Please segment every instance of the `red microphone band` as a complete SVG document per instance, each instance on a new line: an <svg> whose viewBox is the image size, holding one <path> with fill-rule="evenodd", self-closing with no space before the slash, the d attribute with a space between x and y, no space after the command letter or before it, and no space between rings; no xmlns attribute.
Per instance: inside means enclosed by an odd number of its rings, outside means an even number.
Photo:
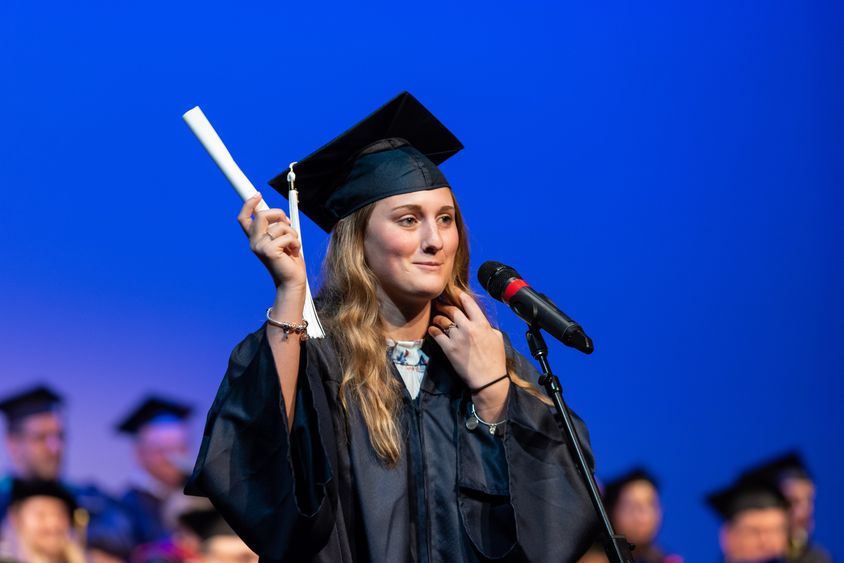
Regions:
<svg viewBox="0 0 844 563"><path fill-rule="evenodd" d="M525 287L529 287L529 284L522 279L513 279L506 287L502 295L503 300L505 303L509 303L509 300L521 289Z"/></svg>

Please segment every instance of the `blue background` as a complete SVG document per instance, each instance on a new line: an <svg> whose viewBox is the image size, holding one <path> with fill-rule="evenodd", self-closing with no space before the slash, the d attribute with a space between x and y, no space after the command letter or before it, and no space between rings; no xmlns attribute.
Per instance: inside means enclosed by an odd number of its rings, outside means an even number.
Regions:
<svg viewBox="0 0 844 563"><path fill-rule="evenodd" d="M200 104L248 176L259 186L404 88L411 91L452 129L468 148L444 166L464 209L471 232L474 268L489 258L509 263L586 327L598 348L591 358L552 343L551 361L563 381L569 403L588 422L603 479L643 462L661 476L666 517L662 543L696 562L717 558L717 521L701 503L703 494L726 483L743 467L794 446L802 449L819 482L817 539L833 547L844 488L841 478L844 250L844 10L840 2L560 3L316 3L108 2L44 3L7 0L0 5L0 136L2 207L0 222L0 393L47 380L68 394L70 438L67 474L76 479L95 478L116 490L131 467L130 447L110 427L147 390L191 400L202 412L209 406L233 345L259 325L274 288L234 222L240 201L181 120L183 111ZM302 233L314 277L327 239L309 222ZM494 316L524 351L521 321L500 307ZM286 203L266 187L270 203Z"/></svg>

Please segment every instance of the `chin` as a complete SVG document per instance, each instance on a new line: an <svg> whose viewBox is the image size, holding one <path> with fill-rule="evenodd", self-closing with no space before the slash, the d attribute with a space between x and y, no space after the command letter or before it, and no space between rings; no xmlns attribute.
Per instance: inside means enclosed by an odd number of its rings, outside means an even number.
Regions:
<svg viewBox="0 0 844 563"><path fill-rule="evenodd" d="M385 296L396 304L403 303L408 305L413 304L423 304L435 300L442 294L447 284L440 280L426 280L418 279L409 280L409 283L401 284L392 284L388 286L381 286Z"/></svg>
<svg viewBox="0 0 844 563"><path fill-rule="evenodd" d="M438 286L427 288L420 288L418 294L420 299L424 299L430 301L437 299L445 290L445 286L438 285Z"/></svg>

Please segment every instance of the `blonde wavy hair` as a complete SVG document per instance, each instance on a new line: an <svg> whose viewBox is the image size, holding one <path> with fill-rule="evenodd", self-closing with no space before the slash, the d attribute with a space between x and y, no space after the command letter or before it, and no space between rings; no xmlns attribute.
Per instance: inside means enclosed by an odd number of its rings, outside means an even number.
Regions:
<svg viewBox="0 0 844 563"><path fill-rule="evenodd" d="M367 226L377 201L340 220L333 229L322 271L323 284L317 299L321 318L336 344L342 368L342 374L339 399L347 417L351 411L351 404L356 404L368 429L372 447L383 462L390 466L395 465L401 455L401 441L397 414L401 403L401 383L392 373L386 351L386 339L383 329L380 303L377 294L378 280L366 262L364 254L364 240ZM469 253L467 232L458 206L455 200L455 225L460 235L451 276L440 298L445 303L460 307L459 295L461 291L473 295L468 285L469 267ZM530 383L519 376L513 369L512 361L508 359L507 370L513 383L549 405L549 400Z"/></svg>

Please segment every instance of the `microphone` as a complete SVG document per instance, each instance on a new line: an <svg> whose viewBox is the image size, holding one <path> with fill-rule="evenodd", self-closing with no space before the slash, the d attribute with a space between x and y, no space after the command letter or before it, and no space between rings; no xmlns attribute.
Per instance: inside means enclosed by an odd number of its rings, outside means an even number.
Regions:
<svg viewBox="0 0 844 563"><path fill-rule="evenodd" d="M528 285L514 269L499 262L487 261L481 265L478 271L478 280L483 288L495 299L504 302L521 318L532 326L537 326L566 345L574 348L586 354L590 354L595 350L592 341L585 333L580 325L575 322L556 307L551 300Z"/></svg>

